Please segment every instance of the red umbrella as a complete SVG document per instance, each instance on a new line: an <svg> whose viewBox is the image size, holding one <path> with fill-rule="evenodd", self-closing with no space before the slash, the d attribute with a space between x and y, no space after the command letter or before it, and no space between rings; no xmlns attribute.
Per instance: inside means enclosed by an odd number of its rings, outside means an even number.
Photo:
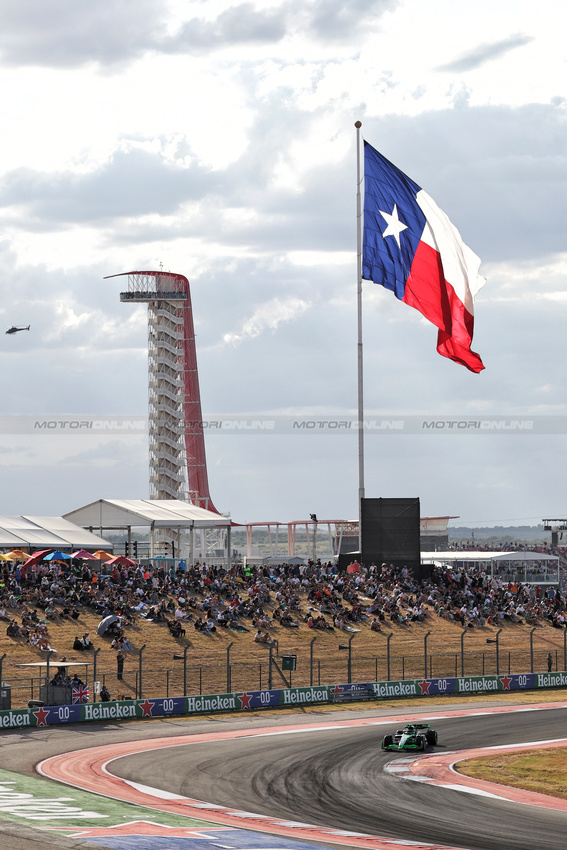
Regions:
<svg viewBox="0 0 567 850"><path fill-rule="evenodd" d="M27 567L32 566L42 561L45 557L47 555L54 551L53 549L47 549L34 552L23 565Z"/></svg>
<svg viewBox="0 0 567 850"><path fill-rule="evenodd" d="M122 555L114 557L104 563L107 565L110 566L137 566L137 562L134 561Z"/></svg>

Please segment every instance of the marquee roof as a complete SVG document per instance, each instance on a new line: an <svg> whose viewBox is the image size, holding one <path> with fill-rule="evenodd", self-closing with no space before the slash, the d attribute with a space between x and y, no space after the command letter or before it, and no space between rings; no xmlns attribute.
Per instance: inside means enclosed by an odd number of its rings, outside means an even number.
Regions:
<svg viewBox="0 0 567 850"><path fill-rule="evenodd" d="M6 516L0 515L0 548L9 548L21 547L35 549L39 548L74 549L96 549L112 546L109 542L62 517L20 516Z"/></svg>
<svg viewBox="0 0 567 850"><path fill-rule="evenodd" d="M194 505L178 500L125 500L101 499L88 505L65 514L65 518L84 527L91 528L112 529L134 527L177 528L198 528L230 526L232 522L229 518Z"/></svg>
<svg viewBox="0 0 567 850"><path fill-rule="evenodd" d="M517 562L538 561L559 561L558 557L544 553L529 551L512 551L508 552L479 550L475 551L471 550L450 550L446 551L421 552L421 562L440 562L449 564L453 562L497 562L502 561L506 562L513 561Z"/></svg>

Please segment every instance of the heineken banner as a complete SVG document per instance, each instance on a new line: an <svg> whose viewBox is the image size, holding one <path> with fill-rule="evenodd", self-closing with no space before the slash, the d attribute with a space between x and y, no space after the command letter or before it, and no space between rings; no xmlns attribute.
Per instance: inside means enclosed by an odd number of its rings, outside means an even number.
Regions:
<svg viewBox="0 0 567 850"><path fill-rule="evenodd" d="M553 673L528 673L449 678L437 678L396 681L315 686L298 688L241 692L226 694L173 697L34 707L0 711L0 728L5 729L48 726L82 722L128 720L163 717L173 715L189 715L220 712L237 712L280 707L294 707L342 701L340 696L356 697L357 691L378 701L382 699L423 697L453 694L467 694L567 687L567 672Z"/></svg>

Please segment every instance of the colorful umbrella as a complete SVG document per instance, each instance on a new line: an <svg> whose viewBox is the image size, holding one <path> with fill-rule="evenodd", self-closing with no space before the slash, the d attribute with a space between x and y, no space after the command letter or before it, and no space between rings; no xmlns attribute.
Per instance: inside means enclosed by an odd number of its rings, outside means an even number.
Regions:
<svg viewBox="0 0 567 850"><path fill-rule="evenodd" d="M69 560L73 557L70 554L64 553L58 550L55 550L49 554L44 557L43 560L48 561L56 561Z"/></svg>
<svg viewBox="0 0 567 850"><path fill-rule="evenodd" d="M24 552L20 549L16 549L9 552L5 553L5 557L10 560L16 561L17 560L26 560L29 558L29 554Z"/></svg>
<svg viewBox="0 0 567 850"><path fill-rule="evenodd" d="M44 560L45 556L54 550L50 549L45 550L40 550L33 553L24 564L24 566L32 566Z"/></svg>
<svg viewBox="0 0 567 850"><path fill-rule="evenodd" d="M121 555L112 558L104 563L108 566L136 566L137 562L133 561L125 556Z"/></svg>
<svg viewBox="0 0 567 850"><path fill-rule="evenodd" d="M77 559L85 560L90 559L97 559L95 555L92 554L84 549L81 549L72 553L71 557Z"/></svg>
<svg viewBox="0 0 567 850"><path fill-rule="evenodd" d="M110 559L112 559L113 555L103 550L98 550L93 553L92 553L94 558L101 561L106 561Z"/></svg>

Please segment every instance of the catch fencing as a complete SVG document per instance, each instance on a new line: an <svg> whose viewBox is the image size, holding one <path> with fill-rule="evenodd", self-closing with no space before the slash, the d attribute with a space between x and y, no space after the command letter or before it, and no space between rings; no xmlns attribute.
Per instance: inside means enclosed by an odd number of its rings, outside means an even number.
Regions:
<svg viewBox="0 0 567 850"><path fill-rule="evenodd" d="M486 651L466 651L466 630L461 634L459 651L442 653L428 651L428 632L423 639L423 652L399 655L391 650L391 634L386 639L383 653L369 656L357 653L355 635L335 651L316 652L316 638L301 652L290 655L280 654L276 643L267 647L264 661L240 660L231 645L225 650L223 660L215 664L196 664L187 646L184 651L169 656L160 669L155 669L144 661L144 647L128 653L122 679L117 680L116 665L98 658L98 650L88 655L83 674L79 667L79 675L91 689L91 699L95 682L106 686L114 698L135 699L158 695L166 697L268 690L280 688L319 686L366 681L380 682L472 676L490 676L524 671L532 673L567 671L567 630L563 630L563 648L542 649L534 646L534 629L526 636L525 647L512 650L502 650L499 631L487 640ZM1 670L5 655L0 661L0 680L10 693L10 705L0 704L0 708L27 706L28 701L40 699L40 688L57 670L57 657L51 658L52 672L46 676L18 677L4 677Z"/></svg>

